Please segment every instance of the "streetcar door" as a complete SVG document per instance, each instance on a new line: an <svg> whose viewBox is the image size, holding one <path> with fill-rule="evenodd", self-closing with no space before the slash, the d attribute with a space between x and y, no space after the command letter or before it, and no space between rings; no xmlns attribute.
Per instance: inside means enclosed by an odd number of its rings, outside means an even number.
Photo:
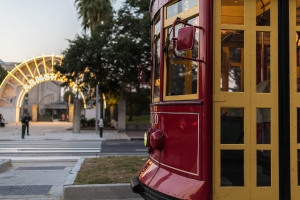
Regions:
<svg viewBox="0 0 300 200"><path fill-rule="evenodd" d="M213 199L228 200L236 199L251 200L279 199L278 123L278 45L278 5L277 0L222 0L214 2L214 33L213 100Z"/></svg>
<svg viewBox="0 0 300 200"><path fill-rule="evenodd" d="M300 100L300 39L300 0L289 1L289 31L290 45L289 43L290 63L290 111L290 159L290 163L291 195L291 199L294 200L299 199L300 195Z"/></svg>

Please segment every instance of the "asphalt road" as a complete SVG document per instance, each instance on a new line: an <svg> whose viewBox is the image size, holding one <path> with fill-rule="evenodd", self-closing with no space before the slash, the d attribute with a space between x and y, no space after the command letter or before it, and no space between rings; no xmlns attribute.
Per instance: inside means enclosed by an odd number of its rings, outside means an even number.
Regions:
<svg viewBox="0 0 300 200"><path fill-rule="evenodd" d="M108 154L127 155L147 155L147 150L143 143L143 141L137 140L132 141L122 140L109 140L103 142L101 148L101 153L99 154Z"/></svg>
<svg viewBox="0 0 300 200"><path fill-rule="evenodd" d="M0 151L0 159L12 159L16 158L20 159L23 158L24 160L29 159L41 157L56 157L57 159L62 158L88 157L92 157L108 155L140 155L147 154L147 149L143 146L143 142L138 140L137 141L123 140L109 140L105 141L7 141L1 142Z"/></svg>

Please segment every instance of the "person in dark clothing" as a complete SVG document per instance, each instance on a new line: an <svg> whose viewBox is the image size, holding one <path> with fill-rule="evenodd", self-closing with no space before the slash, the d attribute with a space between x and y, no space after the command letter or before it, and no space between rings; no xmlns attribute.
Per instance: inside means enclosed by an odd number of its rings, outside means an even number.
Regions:
<svg viewBox="0 0 300 200"><path fill-rule="evenodd" d="M26 123L26 118L25 120L26 117L27 116L23 117L22 121L21 119L22 127L22 134L21 135L23 140L25 137Z"/></svg>
<svg viewBox="0 0 300 200"><path fill-rule="evenodd" d="M28 113L27 113L25 117L24 118L25 123L27 131L27 135L29 136L29 122L31 119Z"/></svg>
<svg viewBox="0 0 300 200"><path fill-rule="evenodd" d="M1 113L0 115L0 127L3 127L4 129L5 125L5 120L2 115Z"/></svg>
<svg viewBox="0 0 300 200"><path fill-rule="evenodd" d="M100 134L100 138L102 138L103 129L104 123L102 118L100 118L99 122Z"/></svg>

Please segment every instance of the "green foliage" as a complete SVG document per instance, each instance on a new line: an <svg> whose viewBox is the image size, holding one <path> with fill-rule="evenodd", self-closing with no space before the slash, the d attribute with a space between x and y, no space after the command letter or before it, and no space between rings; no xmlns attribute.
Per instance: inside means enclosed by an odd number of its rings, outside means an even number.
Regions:
<svg viewBox="0 0 300 200"><path fill-rule="evenodd" d="M132 116L132 120L130 122L130 116L126 116L126 124L149 124L150 120L150 115L135 115L137 116Z"/></svg>
<svg viewBox="0 0 300 200"><path fill-rule="evenodd" d="M108 106L115 105L117 104L119 99L119 95L115 93L114 93L111 91L109 91L109 92L105 94L105 98L107 99L105 99Z"/></svg>
<svg viewBox="0 0 300 200"><path fill-rule="evenodd" d="M75 0L75 4L78 11L79 16L82 20L82 25L84 30L90 29L92 34L93 34L96 29L97 26L103 22L107 22L108 23L112 21L113 11L110 1L111 0Z"/></svg>
<svg viewBox="0 0 300 200"><path fill-rule="evenodd" d="M150 54L151 50L150 43L150 25L149 2L148 0L125 0L124 5L119 11L115 23L115 28L116 36L112 48L115 53L114 61L118 68L117 70L121 71L120 76L120 80L122 91L127 103L127 113L132 117L136 109L137 114L147 114L144 112L149 112L150 95L149 89L141 88L137 78L137 66L143 63L150 63L151 58Z"/></svg>
<svg viewBox="0 0 300 200"><path fill-rule="evenodd" d="M81 120L80 118L80 123L81 127L95 127L95 118L94 118L87 120L86 118L82 118Z"/></svg>
<svg viewBox="0 0 300 200"><path fill-rule="evenodd" d="M134 93L132 93L132 97L131 98L133 99L132 104L132 115L136 115L134 116L141 115L149 115L150 109L149 104L150 106L150 89L138 89L138 91ZM129 109L131 108L128 108L128 113L130 113ZM128 97L130 100L130 96L129 98L127 94L126 98Z"/></svg>
<svg viewBox="0 0 300 200"><path fill-rule="evenodd" d="M71 96L70 102L71 101L70 103L73 103L74 101L75 94L71 91L66 91L64 94L63 98L65 102L68 102L69 96Z"/></svg>
<svg viewBox="0 0 300 200"><path fill-rule="evenodd" d="M38 121L52 121L52 114L48 113L46 113L42 115L39 115Z"/></svg>
<svg viewBox="0 0 300 200"><path fill-rule="evenodd" d="M150 43L150 25L149 0L125 0L123 6L118 12L114 19L112 17L112 9L109 0L75 0L75 4L78 10L79 16L82 20L84 30L91 29L91 35L76 36L74 40L69 41L69 47L63 52L64 58L61 66L55 66L55 68L60 74L65 75L67 81L63 84L66 86L75 81L87 96L97 84L99 85L101 92L105 94L108 106L115 105L120 97L126 98L128 107L129 115L138 114L149 114L150 94L149 89L141 88L137 78L137 66L142 63L150 62L150 54L151 50Z"/></svg>
<svg viewBox="0 0 300 200"><path fill-rule="evenodd" d="M88 127L88 122L86 118L82 118L81 120L80 118L80 127Z"/></svg>
<svg viewBox="0 0 300 200"><path fill-rule="evenodd" d="M112 48L115 53L114 61L118 68L122 70L121 79L126 83L131 85L134 87L139 87L137 79L137 66L142 63L150 62L150 54L151 50L150 45L150 23L149 4L149 0L140 0L134 1L126 0L123 7L118 11L117 17L115 21L115 26L114 30L116 35Z"/></svg>
<svg viewBox="0 0 300 200"><path fill-rule="evenodd" d="M89 119L88 122L89 127L95 127L95 118L91 118L93 119Z"/></svg>
<svg viewBox="0 0 300 200"><path fill-rule="evenodd" d="M4 79L7 75L7 71L1 66L0 67L0 85Z"/></svg>

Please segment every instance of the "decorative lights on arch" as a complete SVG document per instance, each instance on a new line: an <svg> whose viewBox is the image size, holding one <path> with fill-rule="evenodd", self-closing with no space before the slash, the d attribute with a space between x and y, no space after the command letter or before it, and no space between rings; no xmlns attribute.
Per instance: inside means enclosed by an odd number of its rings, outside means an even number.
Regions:
<svg viewBox="0 0 300 200"><path fill-rule="evenodd" d="M21 103L25 94L30 91L33 87L43 82L50 81L65 82L69 81L66 77L61 75L58 73L54 73L54 60L55 58L59 58L59 64L61 64L63 57L61 56L56 56L52 55L51 58L51 66L50 66L47 71L47 66L45 57L44 55L42 56L43 70L44 72L40 71L36 58L33 58L34 64L35 65L34 69L35 69L37 73L34 73L26 61L20 64L15 66L15 67L12 71L8 71L8 76L7 74L6 80L9 76L13 78L15 80L22 86L22 90L18 98L17 102L17 106L21 106ZM70 82L69 85L72 90L77 91L77 89L82 98L83 102L84 108L86 108L86 102L83 94L81 90L80 92L80 87L74 82ZM21 75L21 77L14 74L17 70ZM25 75L25 71L21 69L27 69L27 75ZM4 81L3 81L0 87L1 88L3 83L6 81ZM22 78L23 76L24 80L22 82ZM51 56L45 56L48 58Z"/></svg>

